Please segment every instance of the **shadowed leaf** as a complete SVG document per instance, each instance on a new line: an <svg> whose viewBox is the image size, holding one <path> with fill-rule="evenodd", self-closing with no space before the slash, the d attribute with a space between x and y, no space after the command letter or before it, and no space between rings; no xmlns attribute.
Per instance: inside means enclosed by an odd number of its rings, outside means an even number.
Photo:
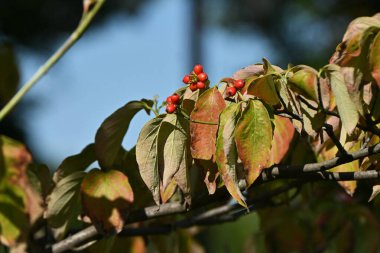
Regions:
<svg viewBox="0 0 380 253"><path fill-rule="evenodd" d="M164 192L167 186L174 177L179 187L187 197L190 192L190 186L188 180L189 179L188 172L191 163L190 152L190 145L189 122L182 117L180 117L175 114L167 114L162 122L159 133L158 142L163 144L163 149L157 152L164 152L158 157L163 159L159 161L160 171L163 171L162 182ZM160 143L158 147L161 147Z"/></svg>
<svg viewBox="0 0 380 253"><path fill-rule="evenodd" d="M190 122L191 148L191 154L194 159L210 160L214 160L216 146L216 137L218 125L209 125L200 123ZM190 116L191 120L201 121L208 122L219 122L219 116L225 107L225 103L221 93L220 93L216 87L206 90L196 103L193 111Z"/></svg>
<svg viewBox="0 0 380 253"><path fill-rule="evenodd" d="M220 116L220 122L218 132L216 151L216 162L218 166L218 169L223 179L225 185L227 189L233 198L242 206L247 207L241 192L239 188L238 182L237 171L237 161L238 157L237 152L235 141L235 129L236 125L241 113L241 104L232 103L227 107L223 111Z"/></svg>
<svg viewBox="0 0 380 253"><path fill-rule="evenodd" d="M80 186L82 181L85 174L83 171L78 171L70 174L59 181L48 198L48 202L47 209L45 215L47 219L50 226L56 228L60 230L58 237L62 237L65 233L68 228L75 222L77 218L80 213L81 206L80 201Z"/></svg>
<svg viewBox="0 0 380 253"><path fill-rule="evenodd" d="M147 105L152 106L153 102L150 100L144 100L138 101L132 101L120 108L104 120L97 132L95 138L95 153L100 165L105 168L109 169L113 167L112 166L121 147L122 141L128 129L130 123L132 119L139 111L143 109L147 110Z"/></svg>
<svg viewBox="0 0 380 253"><path fill-rule="evenodd" d="M272 162L269 164L277 164L281 162L288 152L292 141L294 136L295 129L289 119L275 115L274 118L274 130L271 148L270 154L271 156L270 161Z"/></svg>
<svg viewBox="0 0 380 253"><path fill-rule="evenodd" d="M105 172L95 169L89 172L84 178L81 185L81 199L84 213L89 217L94 224L101 227L105 231L113 231L120 232L124 225L124 220L127 216L134 198L133 192L128 180L128 177L121 172L116 170L112 170Z"/></svg>
<svg viewBox="0 0 380 253"><path fill-rule="evenodd" d="M160 183L159 166L158 162L159 158L158 149L158 135L164 115L160 116L152 119L146 123L140 132L136 147L136 159L139 166L140 174L144 182L152 193L153 198L157 205L160 203Z"/></svg>
<svg viewBox="0 0 380 253"><path fill-rule="evenodd" d="M272 122L266 106L259 100L250 100L236 126L235 136L238 154L243 163L248 187L252 184L259 175L262 169L266 168L269 162L270 156L271 144L273 136Z"/></svg>

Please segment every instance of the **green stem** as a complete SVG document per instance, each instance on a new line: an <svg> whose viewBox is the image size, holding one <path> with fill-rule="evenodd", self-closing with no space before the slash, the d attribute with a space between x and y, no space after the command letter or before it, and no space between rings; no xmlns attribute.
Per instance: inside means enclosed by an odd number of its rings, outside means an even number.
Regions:
<svg viewBox="0 0 380 253"><path fill-rule="evenodd" d="M16 106L25 94L49 71L55 64L75 43L83 34L88 27L94 17L99 10L102 6L106 0L97 0L91 11L85 12L77 28L57 51L40 67L30 79L12 98L0 111L0 121Z"/></svg>

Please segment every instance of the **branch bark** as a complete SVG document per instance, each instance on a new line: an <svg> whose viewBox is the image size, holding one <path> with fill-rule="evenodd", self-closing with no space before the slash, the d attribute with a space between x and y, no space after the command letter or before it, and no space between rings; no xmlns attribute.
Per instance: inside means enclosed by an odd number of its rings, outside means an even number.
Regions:
<svg viewBox="0 0 380 253"><path fill-rule="evenodd" d="M247 200L248 210L243 208L235 202L231 202L225 203L220 206L204 211L204 208L199 208L200 212L182 220L173 223L155 227L145 228L125 228L120 235L127 236L156 234L163 233L168 233L178 228L186 228L196 225L211 224L222 221L231 221L245 214L250 210L256 209L260 207L259 203L268 200L274 196L311 181L322 180L344 181L351 180L380 179L380 172L372 170L370 171L348 172L327 172L327 170L340 165L369 156L376 154L380 154L380 143L375 145L343 156L334 158L330 160L318 163L313 163L295 166L287 165L276 165L263 170L261 174L261 182L284 178L295 178L300 179L274 190L256 198ZM148 220L168 215L174 215L188 211L186 205L179 203L168 203L158 206L153 206L132 212L125 223L129 224L135 222ZM54 253L60 253L74 248L79 245L89 241L101 238L101 233L93 226L91 226L51 246L48 251Z"/></svg>

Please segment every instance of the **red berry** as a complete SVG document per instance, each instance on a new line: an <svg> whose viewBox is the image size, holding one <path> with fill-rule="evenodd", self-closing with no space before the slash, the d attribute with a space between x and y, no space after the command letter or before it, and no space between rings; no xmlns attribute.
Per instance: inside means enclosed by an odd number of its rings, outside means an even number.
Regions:
<svg viewBox="0 0 380 253"><path fill-rule="evenodd" d="M194 92L195 91L197 90L197 84L195 83L191 83L189 86L190 90Z"/></svg>
<svg viewBox="0 0 380 253"><path fill-rule="evenodd" d="M179 95L175 93L175 95L174 93L171 97L170 95L171 101L172 103L176 105L177 104L178 104L180 100L180 96Z"/></svg>
<svg viewBox="0 0 380 253"><path fill-rule="evenodd" d="M167 96L166 103L168 104L172 104L173 103L172 98L170 95L168 98Z"/></svg>
<svg viewBox="0 0 380 253"><path fill-rule="evenodd" d="M185 75L183 79L183 81L186 85L187 84L190 82L190 76L189 75Z"/></svg>
<svg viewBox="0 0 380 253"><path fill-rule="evenodd" d="M227 96L231 97L235 95L237 91L235 87L228 87L226 91Z"/></svg>
<svg viewBox="0 0 380 253"><path fill-rule="evenodd" d="M196 84L197 88L200 89L205 89L206 86L204 82L198 81Z"/></svg>
<svg viewBox="0 0 380 253"><path fill-rule="evenodd" d="M197 75L203 72L203 68L202 65L198 64L199 65L195 65L193 69L195 74Z"/></svg>
<svg viewBox="0 0 380 253"><path fill-rule="evenodd" d="M240 90L241 89L244 87L245 83L246 82L242 79L239 79L235 81L234 84L235 88Z"/></svg>
<svg viewBox="0 0 380 253"><path fill-rule="evenodd" d="M174 112L176 109L176 105L172 104L168 104L166 107L166 112L170 114Z"/></svg>
<svg viewBox="0 0 380 253"><path fill-rule="evenodd" d="M208 79L208 77L206 73L203 72L197 75L199 81L204 82Z"/></svg>

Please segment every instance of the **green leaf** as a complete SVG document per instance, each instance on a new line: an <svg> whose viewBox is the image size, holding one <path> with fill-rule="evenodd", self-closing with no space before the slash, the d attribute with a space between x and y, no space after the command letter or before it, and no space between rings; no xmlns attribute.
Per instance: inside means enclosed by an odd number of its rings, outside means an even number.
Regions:
<svg viewBox="0 0 380 253"><path fill-rule="evenodd" d="M159 162L158 145L158 135L159 131L164 115L160 116L152 119L145 124L140 132L136 147L136 158L139 168L140 174L144 182L151 192L152 192L153 198L158 206L160 202L160 182L159 167L158 160Z"/></svg>
<svg viewBox="0 0 380 253"><path fill-rule="evenodd" d="M266 168L269 162L270 156L271 144L273 136L273 131L271 117L265 105L259 100L250 100L236 126L235 136L238 154L243 163L248 187L253 183L260 174L262 169Z"/></svg>
<svg viewBox="0 0 380 253"><path fill-rule="evenodd" d="M24 241L28 236L29 228L37 219L41 217L43 211L42 206L42 198L33 187L28 176L28 165L32 162L32 157L23 144L5 136L0 136L0 241L7 246L11 246L18 242Z"/></svg>
<svg viewBox="0 0 380 253"><path fill-rule="evenodd" d="M191 154L194 159L210 160L214 160L216 145L216 137L218 125L212 125L204 124L200 123L190 122L191 148ZM190 116L191 120L201 121L206 122L219 122L219 116L221 112L222 112L226 105L222 95L215 86L214 88L209 89L201 95L195 105L194 109Z"/></svg>
<svg viewBox="0 0 380 253"><path fill-rule="evenodd" d="M359 120L359 115L355 105L351 99L346 86L344 82L344 78L342 73L340 71L340 67L336 65L330 64L325 66L326 74L330 82L331 87L334 95L339 114L342 121L343 126L348 134L351 134L355 128Z"/></svg>
<svg viewBox="0 0 380 253"><path fill-rule="evenodd" d="M223 111L220 116L220 121L216 145L216 162L218 166L218 170L222 176L224 183L227 189L233 198L241 205L247 207L242 194L239 188L238 182L237 169L237 161L238 157L237 152L235 141L235 130L236 124L240 116L241 110L241 104L233 103L226 107Z"/></svg>
<svg viewBox="0 0 380 253"><path fill-rule="evenodd" d="M260 77L253 80L249 85L247 89L247 94L256 96L257 97L261 99L270 105L276 105L280 103L279 97L278 97L272 75L266 75L261 77Z"/></svg>
<svg viewBox="0 0 380 253"><path fill-rule="evenodd" d="M95 153L101 167L108 169L112 168L112 166L121 147L122 141L128 129L130 123L132 119L139 111L143 109L147 110L147 106L152 106L153 102L150 100L142 100L140 101L132 101L120 108L104 120L97 132L95 138Z"/></svg>
<svg viewBox="0 0 380 253"><path fill-rule="evenodd" d="M360 115L365 116L364 109L363 90L363 86L361 85L363 77L363 75L359 69L358 68L350 67L341 67L340 72L341 70L347 90L353 103L355 104L356 108Z"/></svg>
<svg viewBox="0 0 380 253"><path fill-rule="evenodd" d="M175 114L167 114L163 120L161 125L158 139L159 147L163 144L163 149L159 148L158 153L163 151L162 155L159 155L159 159L163 157L162 163L159 163L161 168L160 171L163 171L162 182L163 180L163 191L174 177L179 187L187 197L190 192L190 186L188 182L189 177L188 172L191 163L190 152L189 122L182 117L180 117Z"/></svg>
<svg viewBox="0 0 380 253"><path fill-rule="evenodd" d="M68 175L60 180L55 187L52 192L48 199L48 203L46 213L46 217L50 226L54 228L59 228L62 232L61 236L64 236L65 232L70 226L77 218L80 213L80 186L83 179L86 173L82 171L77 171Z"/></svg>
<svg viewBox="0 0 380 253"><path fill-rule="evenodd" d="M87 146L78 154L65 158L62 163L58 166L58 168L54 174L54 181L57 182L63 178L75 172L82 171L83 171L89 167L92 163L96 161L95 152L94 147L96 146L94 144L90 144Z"/></svg>
<svg viewBox="0 0 380 253"><path fill-rule="evenodd" d="M270 153L271 157L270 159L271 163L269 164L278 164L281 162L288 152L295 133L295 129L289 119L284 117L274 115L274 130Z"/></svg>
<svg viewBox="0 0 380 253"><path fill-rule="evenodd" d="M291 88L296 92L301 95L309 99L311 99L315 101L318 101L317 82L318 78L318 74L316 70L310 67L304 66L300 66L300 69L293 74L289 79L289 83Z"/></svg>
<svg viewBox="0 0 380 253"><path fill-rule="evenodd" d="M261 59L263 60L263 66L265 75L277 74L277 71L266 58Z"/></svg>
<svg viewBox="0 0 380 253"><path fill-rule="evenodd" d="M370 50L369 57L370 69L372 76L375 80L377 84L377 85L380 89L380 32L378 32L371 45Z"/></svg>
<svg viewBox="0 0 380 253"><path fill-rule="evenodd" d="M99 225L104 231L109 232L113 231L120 232L124 226L124 222L130 210L130 207L134 200L134 195L128 180L128 177L121 172L116 170L110 170L106 172L95 169L89 172L84 178L81 185L81 198L84 214L88 216L95 225Z"/></svg>

